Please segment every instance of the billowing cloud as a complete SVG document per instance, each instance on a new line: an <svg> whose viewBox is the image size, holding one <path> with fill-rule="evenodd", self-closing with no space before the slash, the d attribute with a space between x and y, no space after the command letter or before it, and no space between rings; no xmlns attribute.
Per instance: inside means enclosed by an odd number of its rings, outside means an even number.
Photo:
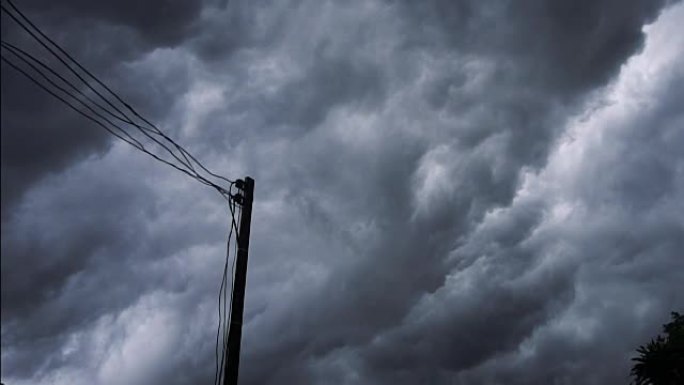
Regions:
<svg viewBox="0 0 684 385"><path fill-rule="evenodd" d="M364 384L460 383L465 384L626 383L631 351L656 333L670 310L683 307L684 174L682 96L684 45L676 32L684 7L661 1L441 2L361 1L352 5L318 1L264 2L183 2L90 4L86 2L30 3L26 8L48 31L206 163L228 177L254 176L256 189L240 377L243 383ZM3 64L2 379L8 383L105 384L181 384L213 381L218 289L228 218L227 209L212 191L114 141L31 86ZM3 18L3 39L29 44L23 36Z"/></svg>

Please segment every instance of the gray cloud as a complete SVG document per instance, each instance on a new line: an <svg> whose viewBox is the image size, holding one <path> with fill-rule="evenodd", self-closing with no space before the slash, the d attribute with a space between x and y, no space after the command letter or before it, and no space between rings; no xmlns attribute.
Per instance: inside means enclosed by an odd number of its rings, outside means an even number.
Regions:
<svg viewBox="0 0 684 385"><path fill-rule="evenodd" d="M681 72L674 69L683 56L663 38L682 16L679 5L659 19L642 56L643 26L656 19L665 2L524 2L506 5L496 2L360 2L353 6L301 1L286 4L246 3L81 4L27 5L40 21L135 104L210 165L233 178L247 173L257 180L241 373L243 383L439 383L614 383L627 380L629 352L652 336L673 308L682 306L681 283L682 195ZM217 288L228 218L217 196L103 136L24 85L3 65L2 377L12 383L93 383L168 384L212 381ZM23 40L3 19L3 37Z"/></svg>

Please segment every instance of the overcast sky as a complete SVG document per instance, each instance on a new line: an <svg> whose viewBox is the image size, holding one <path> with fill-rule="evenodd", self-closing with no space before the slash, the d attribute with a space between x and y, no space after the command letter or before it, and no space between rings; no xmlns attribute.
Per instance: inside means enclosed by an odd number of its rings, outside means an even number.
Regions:
<svg viewBox="0 0 684 385"><path fill-rule="evenodd" d="M507 1L490 0L224 1L163 1L16 0L17 4L54 39L212 169L233 179L249 175L256 179L240 373L241 384L483 384L628 384L633 351L658 333L672 310L684 310L684 4L657 0ZM5 384L129 384L211 384L214 378L217 299L230 215L224 200L215 192L124 144L55 100L2 63L2 379ZM2 13L2 39L47 56Z"/></svg>

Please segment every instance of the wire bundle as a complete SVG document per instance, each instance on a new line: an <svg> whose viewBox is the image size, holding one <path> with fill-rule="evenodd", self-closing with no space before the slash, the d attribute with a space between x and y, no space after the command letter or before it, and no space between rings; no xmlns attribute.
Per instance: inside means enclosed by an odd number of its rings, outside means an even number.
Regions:
<svg viewBox="0 0 684 385"><path fill-rule="evenodd" d="M215 189L227 200L231 200L229 189L236 182L211 171L194 156L147 119L140 114L109 87L89 71L54 41L43 32L9 0L3 0L8 6L0 5L1 9L22 29L26 32L55 59L59 61L69 75L62 73L16 45L2 40L2 61L21 73L39 87L72 109L118 138L155 159L180 171L199 182ZM146 146L141 140L154 145L163 155L159 155ZM82 84L77 85L66 76L73 76ZM93 98L84 92L82 86L93 93ZM219 184L224 182L230 185L226 188Z"/></svg>
<svg viewBox="0 0 684 385"><path fill-rule="evenodd" d="M228 333L230 326L230 315L232 308L232 303L233 295L232 284L230 286L230 296L228 294L228 278L230 277L230 282L233 283L237 258L237 240L234 244L234 250L230 273L229 277L228 272L228 267L230 259L230 253L231 239L234 232L236 240L239 236L239 233L236 221L236 208L235 201L231 201L229 206L231 211L231 225L226 246L226 256L218 298L218 304L219 322L217 330L215 353L216 362L215 385L219 385L223 383L225 361L227 357L228 353L226 348L227 344ZM241 219L241 207L237 216ZM230 302L228 302L228 297L230 297ZM219 339L221 344L219 349Z"/></svg>
<svg viewBox="0 0 684 385"><path fill-rule="evenodd" d="M238 182L212 172L194 156L139 113L108 86L94 75L42 31L9 0L3 0L2 11L27 33L55 59L63 65L66 75L16 45L6 41L1 41L1 60L70 108L116 137L160 162L172 167L201 183L215 189L228 201L231 217L231 222L226 245L226 256L218 298L219 306L219 322L217 330L215 354L216 358L215 384L220 384L224 376L223 369L227 354L226 345L230 323L230 309L229 296L232 303L238 233L236 217L241 216L240 201L235 201L240 196L231 192L234 187L240 188ZM230 251L234 232L235 235L233 259L231 264ZM143 143L153 144L162 155L156 153ZM69 80L68 76L75 77L79 81ZM85 93L83 87L93 94ZM220 183L228 183L225 188ZM229 264L232 265L229 276Z"/></svg>

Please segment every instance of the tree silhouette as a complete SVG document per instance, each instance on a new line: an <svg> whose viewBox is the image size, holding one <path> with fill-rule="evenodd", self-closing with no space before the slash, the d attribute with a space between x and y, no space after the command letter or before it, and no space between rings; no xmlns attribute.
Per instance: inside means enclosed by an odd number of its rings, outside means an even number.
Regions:
<svg viewBox="0 0 684 385"><path fill-rule="evenodd" d="M663 325L665 336L658 335L656 338L651 340L648 344L640 346L637 350L639 356L631 359L636 363L632 366L631 375L634 377L633 384L638 385L679 385L684 384L684 317L676 312L671 312L672 321Z"/></svg>

